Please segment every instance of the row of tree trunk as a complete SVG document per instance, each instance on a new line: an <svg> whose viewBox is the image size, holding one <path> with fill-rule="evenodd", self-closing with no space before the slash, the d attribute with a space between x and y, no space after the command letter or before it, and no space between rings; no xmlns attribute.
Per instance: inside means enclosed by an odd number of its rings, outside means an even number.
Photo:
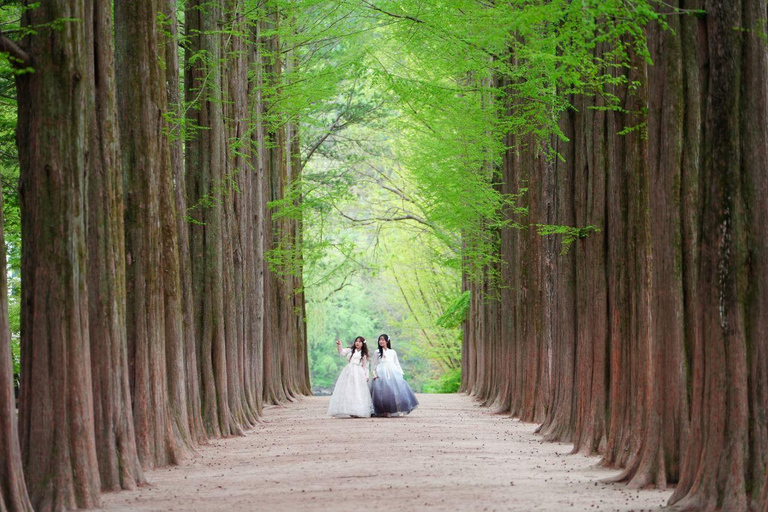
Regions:
<svg viewBox="0 0 768 512"><path fill-rule="evenodd" d="M500 234L500 279L465 280L472 293L471 314L465 328L463 390L521 419L538 423L544 440L573 442L575 452L601 455L604 465L626 468L618 479L635 487L677 485L670 502L682 510L768 510L768 232L768 47L764 40L765 0L702 1L678 0L669 6L707 12L706 16L669 16L669 31L653 25L647 32L653 66L636 57L625 81L639 88L614 87L621 109L608 109L600 96L571 98L576 108L561 117L560 126L567 139L548 142L563 158L554 158L533 138L509 136L499 187L508 194L527 188L521 200L529 210L524 229L503 229ZM575 241L536 235L536 224L576 226Z"/></svg>
<svg viewBox="0 0 768 512"><path fill-rule="evenodd" d="M294 219L272 220L269 207L298 178L296 130L290 121L264 115L269 108L265 88L279 89L283 65L276 27L280 20L268 2L246 13L242 0L185 1L184 83L181 87L176 0L140 0L114 3L109 0L48 0L25 7L22 24L32 29L17 50L18 67L34 69L18 75L18 140L21 163L22 237L22 359L18 428L12 390L5 274L0 277L0 510L56 510L99 507L101 491L135 488L144 482L144 469L175 463L208 438L238 434L258 422L263 402L276 403L309 393L303 299L299 277L281 277L269 269L266 252L279 245L300 251L300 222Z"/></svg>

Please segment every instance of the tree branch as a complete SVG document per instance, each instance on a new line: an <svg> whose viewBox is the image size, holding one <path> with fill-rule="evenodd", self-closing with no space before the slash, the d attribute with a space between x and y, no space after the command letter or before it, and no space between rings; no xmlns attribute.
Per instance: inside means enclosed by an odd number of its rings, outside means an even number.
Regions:
<svg viewBox="0 0 768 512"><path fill-rule="evenodd" d="M368 1L364 1L363 3L373 10L394 18L407 20L412 21L419 24L425 24L424 21L409 15L399 15L385 10Z"/></svg>
<svg viewBox="0 0 768 512"><path fill-rule="evenodd" d="M372 217L365 219L358 219L346 214L338 208L336 208L341 216L353 222L364 224L372 224L376 222L385 222L404 221L411 220L429 227L429 228L434 229L434 228L429 222L414 215L410 214L394 217Z"/></svg>
<svg viewBox="0 0 768 512"><path fill-rule="evenodd" d="M0 34L0 52L8 53L13 58L12 61L15 67L28 64L30 60L30 56L13 41L3 34Z"/></svg>

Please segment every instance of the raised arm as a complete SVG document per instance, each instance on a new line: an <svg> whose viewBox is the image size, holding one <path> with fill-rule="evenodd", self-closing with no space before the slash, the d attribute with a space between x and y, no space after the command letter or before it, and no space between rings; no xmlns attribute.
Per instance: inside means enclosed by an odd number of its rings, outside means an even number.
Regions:
<svg viewBox="0 0 768 512"><path fill-rule="evenodd" d="M340 340L336 340L337 348L339 355L343 356L347 356L351 350L352 349L346 348L342 348L342 343Z"/></svg>

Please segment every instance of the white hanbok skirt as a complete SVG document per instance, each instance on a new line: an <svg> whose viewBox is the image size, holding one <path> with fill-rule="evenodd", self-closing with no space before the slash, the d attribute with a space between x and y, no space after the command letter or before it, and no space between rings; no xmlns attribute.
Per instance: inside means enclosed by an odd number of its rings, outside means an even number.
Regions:
<svg viewBox="0 0 768 512"><path fill-rule="evenodd" d="M331 397L327 415L334 417L370 417L373 411L373 407L371 397L366 379L366 372L360 365L352 363L348 363L342 371L337 380Z"/></svg>

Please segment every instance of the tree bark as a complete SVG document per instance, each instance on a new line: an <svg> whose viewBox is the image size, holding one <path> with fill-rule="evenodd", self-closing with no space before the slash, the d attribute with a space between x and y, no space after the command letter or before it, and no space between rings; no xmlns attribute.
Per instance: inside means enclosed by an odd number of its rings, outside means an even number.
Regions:
<svg viewBox="0 0 768 512"><path fill-rule="evenodd" d="M767 49L759 38L760 22L767 15L765 2L746 0L742 2L706 2L707 55L709 74L706 96L704 155L701 173L701 229L699 236L697 329L693 347L693 388L691 436L682 469L680 482L670 501L680 509L748 510L759 502L765 481L766 453L765 416L766 390L765 336L768 331L765 312L766 296L765 262L768 179L764 171L768 157L767 94L765 81L759 78L766 70Z"/></svg>
<svg viewBox="0 0 768 512"><path fill-rule="evenodd" d="M179 109L179 73L175 0L160 0L155 5L157 19L162 12L166 17L164 26L156 25L158 50L162 53L154 59L162 62L165 73L162 77L165 87L162 93L164 110L161 114L163 129L162 149L164 161L159 179L159 196L161 216L162 248L162 282L165 324L164 333L169 411L175 437L188 452L200 437L200 431L193 435L189 427L196 428L201 418L190 418L188 391L195 398L200 393L188 388L187 343L191 341L186 335L184 314L185 300L181 274L181 246L179 232L179 217L185 213L177 210L177 195L180 185L175 184L175 179L181 172L183 154L178 132L173 131L181 118L173 119ZM197 403L193 403L192 408L196 414Z"/></svg>
<svg viewBox="0 0 768 512"><path fill-rule="evenodd" d="M267 262L265 257L266 239L266 228L265 175L267 167L267 135L265 117L265 107L264 90L267 77L265 77L265 41L262 35L264 28L264 5L258 13L259 20L250 31L255 42L251 56L254 73L251 85L250 109L251 113L252 133L251 141L253 148L251 164L253 171L250 177L252 230L253 238L251 243L253 254L253 291L251 308L253 312L251 346L252 353L250 374L254 395L253 399L259 412L266 397L265 376L264 368L265 364L267 327L266 322L266 283L265 274Z"/></svg>
<svg viewBox="0 0 768 512"><path fill-rule="evenodd" d="M17 417L14 393L10 330L8 315L7 290L7 280L6 275L3 271L0 275L0 512L32 512L32 505L29 499L24 476L19 443ZM0 268L6 268L4 229L4 223L2 207L2 197L0 194Z"/></svg>
<svg viewBox="0 0 768 512"><path fill-rule="evenodd" d="M607 402L606 392L607 292L604 245L602 236L594 235L575 242L576 260L576 410L574 438L574 452L593 454L600 452L607 441L605 414ZM603 229L605 221L605 196L606 192L605 169L605 113L599 110L591 110L585 98L576 106L580 112L575 127L575 195L574 204L576 225L581 227L594 226Z"/></svg>
<svg viewBox="0 0 768 512"><path fill-rule="evenodd" d="M24 12L22 26L35 28L35 33L26 37L24 44L36 72L17 75L18 107L17 135L21 172L20 186L23 246L22 251L22 374L20 405L20 442L30 500L37 511L99 507L100 482L95 441L88 316L86 225L86 173L88 82L88 44L85 27L86 11L82 0L50 0ZM49 24L61 19L71 20L54 29Z"/></svg>
<svg viewBox="0 0 768 512"><path fill-rule="evenodd" d="M281 318L284 313L279 276L271 270L266 258L263 265L264 279L264 336L263 353L264 401L275 404L283 402L289 399L285 384L286 376L283 372L284 353L289 337L288 333L282 330L285 320ZM284 192L281 179L281 170L285 162L285 133L279 122L268 122L265 118L264 133L264 183L262 200L265 209L264 230L265 252L280 248L280 222L273 220L272 210L266 206L271 202L282 198ZM273 87L281 82L282 64L277 36L269 35L260 41L262 45L264 82L266 87ZM275 30L279 22L274 6L268 5L268 10L260 21L262 33ZM265 98L265 108L269 109L276 98Z"/></svg>
<svg viewBox="0 0 768 512"><path fill-rule="evenodd" d="M167 345L167 315L179 315L178 307L166 312L165 270L163 266L167 262L163 228L169 226L168 217L173 215L173 210L163 210L169 206L170 155L163 116L167 113L165 74L158 59L161 44L157 21L161 9L157 0L138 0L134 2L118 2L115 7L119 111L126 208L127 323L135 429L139 456L144 468L177 463L182 455L182 445L187 439L180 438L174 433L180 426L179 418L171 415L171 402L177 407L178 389L175 385L170 394L168 382ZM179 343L175 337L170 343Z"/></svg>
<svg viewBox="0 0 768 512"><path fill-rule="evenodd" d="M186 30L189 41L185 82L186 100L195 106L188 110L187 122L194 132L187 144L187 194L191 204L193 221L190 225L195 304L195 313L198 353L201 376L201 391L203 422L207 434L211 436L228 436L242 432L230 409L230 392L228 384L227 335L234 329L226 322L233 317L225 312L225 273L231 269L231 261L227 260L225 202L231 201L228 191L227 161L222 89L226 85L222 80L222 40L221 25L223 21L222 4L193 0L186 5Z"/></svg>
<svg viewBox="0 0 768 512"><path fill-rule="evenodd" d="M564 246L562 239L556 239L554 265L548 269L554 281L553 299L546 317L554 323L550 368L551 380L547 416L539 431L544 437L544 441L563 442L571 442L575 428L575 406L576 402L575 371L576 338L575 333L575 251ZM567 226L575 226L575 216L573 203L574 169L574 144L558 140L554 149L563 156L563 160L556 160L554 174L554 201L555 215L550 224L561 224ZM561 121L561 129L568 140L573 140L575 113L567 111Z"/></svg>
<svg viewBox="0 0 768 512"><path fill-rule="evenodd" d="M86 7L85 27L88 44L88 111L88 145L87 164L88 186L88 258L89 326L93 380L95 435L102 490L132 489L145 481L136 450L129 380L126 329L126 297L122 173L119 158L120 152L114 58L112 12L111 1L97 0Z"/></svg>
<svg viewBox="0 0 768 512"><path fill-rule="evenodd" d="M196 337L194 317L194 300L192 288L192 280L189 233L187 218L187 195L183 148L183 129L184 116L180 88L180 69L178 49L178 16L176 0L166 0L162 2L163 13L167 17L169 36L164 40L168 109L171 121L168 128L172 182L174 186L174 202L178 252L178 273L180 277L181 309L183 340L183 357L186 388L187 414L191 438L194 443L199 443L205 440L205 432L202 422L200 388L196 347Z"/></svg>
<svg viewBox="0 0 768 512"><path fill-rule="evenodd" d="M254 312L251 308L252 298L248 293L253 290L252 281L255 277L251 269L253 245L249 243L249 237L252 233L251 210L251 187L250 170L252 144L248 132L248 67L249 55L244 37L248 33L241 0L228 0L225 19L226 25L234 34L223 41L227 60L224 79L226 96L224 117L226 126L228 183L230 200L225 202L227 267L225 282L228 316L231 320L227 322L227 354L229 405L237 423L248 428L256 422L256 408L248 381L246 364L250 361L244 356L250 352L248 345L253 340L246 331L251 322L251 316Z"/></svg>

